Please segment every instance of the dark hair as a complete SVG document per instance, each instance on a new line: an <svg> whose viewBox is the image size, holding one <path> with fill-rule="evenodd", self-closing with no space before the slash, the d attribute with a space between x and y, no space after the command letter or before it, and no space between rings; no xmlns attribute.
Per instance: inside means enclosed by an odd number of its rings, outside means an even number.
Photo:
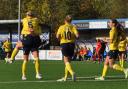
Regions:
<svg viewBox="0 0 128 89"><path fill-rule="evenodd" d="M115 23L115 26L117 30L118 34L118 40L125 40L126 38L126 34L124 26L123 26L115 19L111 19L112 23Z"/></svg>
<svg viewBox="0 0 128 89"><path fill-rule="evenodd" d="M117 26L119 22L115 19L111 19L112 23L115 23L115 26Z"/></svg>
<svg viewBox="0 0 128 89"><path fill-rule="evenodd" d="M124 26L122 26L119 22L118 25L116 27L118 32L118 36L120 40L125 40L126 38L126 32Z"/></svg>

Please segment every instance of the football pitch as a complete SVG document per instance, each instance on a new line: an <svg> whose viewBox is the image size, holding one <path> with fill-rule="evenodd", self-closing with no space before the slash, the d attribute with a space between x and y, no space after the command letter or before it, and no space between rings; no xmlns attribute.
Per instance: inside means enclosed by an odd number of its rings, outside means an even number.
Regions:
<svg viewBox="0 0 128 89"><path fill-rule="evenodd" d="M29 61L27 67L27 79L26 81L22 81L21 78L21 69L22 61L16 61L12 64L5 64L5 62L4 61L0 61L0 89L128 89L128 79L124 79L124 74L118 71L116 71L109 69L107 73L107 77L106 80L102 81L98 81L93 79L97 76L100 76L102 71L103 66L103 62L102 64L94 63L90 61L73 61L72 64L74 71L76 72L77 80L76 82L71 81L71 76L69 76L68 80L65 82L57 82L56 80L63 77L64 75L64 65L62 61L41 61L41 69L42 77L44 77L40 80L35 79L35 70L34 66L33 61ZM128 63L125 63L125 67L128 67Z"/></svg>

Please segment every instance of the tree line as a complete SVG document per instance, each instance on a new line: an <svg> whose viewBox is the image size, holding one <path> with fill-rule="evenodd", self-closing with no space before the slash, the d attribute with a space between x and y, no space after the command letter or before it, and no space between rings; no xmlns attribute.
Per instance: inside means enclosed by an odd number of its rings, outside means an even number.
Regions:
<svg viewBox="0 0 128 89"><path fill-rule="evenodd" d="M28 10L32 10L37 13L37 17L40 19L42 23L47 24L51 26L53 30L52 29L53 34L55 33L57 29L60 24L63 24L63 20L64 18L67 14L71 14L72 15L74 19L94 19L119 18L127 18L128 16L128 8L127 10L128 5L128 1L126 0L21 0L21 18L23 18ZM1 20L6 19L17 19L18 17L18 0L0 0L0 18Z"/></svg>

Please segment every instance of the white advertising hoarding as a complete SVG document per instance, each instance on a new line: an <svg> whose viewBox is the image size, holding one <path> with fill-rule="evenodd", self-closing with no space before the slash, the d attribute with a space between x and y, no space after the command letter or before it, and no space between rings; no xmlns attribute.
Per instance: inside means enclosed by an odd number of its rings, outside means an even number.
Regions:
<svg viewBox="0 0 128 89"><path fill-rule="evenodd" d="M92 29L98 29L96 28L100 29L103 28L107 28L107 22L89 22L89 28Z"/></svg>
<svg viewBox="0 0 128 89"><path fill-rule="evenodd" d="M46 60L46 50L39 50L39 56L40 60Z"/></svg>
<svg viewBox="0 0 128 89"><path fill-rule="evenodd" d="M60 50L47 50L47 56L46 54L47 58L46 56L47 60L62 60L62 54Z"/></svg>
<svg viewBox="0 0 128 89"><path fill-rule="evenodd" d="M125 28L128 28L128 21L125 21Z"/></svg>
<svg viewBox="0 0 128 89"><path fill-rule="evenodd" d="M20 60L23 59L23 52L24 51L20 50L19 51L15 58L16 60Z"/></svg>
<svg viewBox="0 0 128 89"><path fill-rule="evenodd" d="M60 50L39 50L39 59L42 60L62 60L62 54ZM24 51L20 50L19 51L15 58L16 60L20 60L23 59L23 52ZM33 60L34 58L32 54L30 52L29 59Z"/></svg>

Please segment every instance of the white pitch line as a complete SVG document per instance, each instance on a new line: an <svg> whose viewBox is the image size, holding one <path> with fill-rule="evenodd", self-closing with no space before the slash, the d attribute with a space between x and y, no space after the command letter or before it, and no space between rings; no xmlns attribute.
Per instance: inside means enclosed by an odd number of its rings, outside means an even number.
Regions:
<svg viewBox="0 0 128 89"><path fill-rule="evenodd" d="M55 80L48 80L44 81L12 81L4 82L0 82L0 84L10 84L23 83L57 83L57 81ZM111 79L107 80L78 80L75 82L105 82L118 81L128 81L128 79L115 79L109 80ZM72 80L67 80L70 81ZM58 81L58 83L59 83L59 82Z"/></svg>
<svg viewBox="0 0 128 89"><path fill-rule="evenodd" d="M85 77L77 77L77 79L87 79L91 78L90 79L98 77L99 76L89 76L89 77L87 76ZM106 76L106 78L124 78L124 76L122 75L118 75L114 76ZM70 79L72 78L67 78Z"/></svg>
<svg viewBox="0 0 128 89"><path fill-rule="evenodd" d="M58 82L55 80L51 80L39 81L26 81L28 80L24 81L25 80L21 81L10 81L0 82L0 84L7 84L20 83L35 83L46 82L50 82L48 83L53 82Z"/></svg>
<svg viewBox="0 0 128 89"><path fill-rule="evenodd" d="M43 80L42 81L27 81L27 80L26 81L5 81L5 82L0 82L0 84L15 84L15 83L46 83L47 82L47 83L53 83L53 82L57 82L56 80L44 80L44 81ZM92 80L92 78L95 78L96 76L91 76L91 77L77 77L77 82L89 82L90 81L90 82L97 82L97 81L101 81L101 80L96 80L94 79ZM128 79L125 79L123 78L124 77L119 75L119 76L106 76L110 78L121 78L121 79L107 79L107 80L103 80L104 82L111 82L111 81L128 81ZM72 81L71 78L68 78L68 80L67 81ZM82 79L81 81L80 79ZM84 81L83 79L85 79ZM84 78L82 79L82 78ZM90 78L90 79L89 79Z"/></svg>
<svg viewBox="0 0 128 89"><path fill-rule="evenodd" d="M107 80L78 80L76 81L87 82L105 82L118 81L128 81L128 79L110 79L112 80L109 79Z"/></svg>

